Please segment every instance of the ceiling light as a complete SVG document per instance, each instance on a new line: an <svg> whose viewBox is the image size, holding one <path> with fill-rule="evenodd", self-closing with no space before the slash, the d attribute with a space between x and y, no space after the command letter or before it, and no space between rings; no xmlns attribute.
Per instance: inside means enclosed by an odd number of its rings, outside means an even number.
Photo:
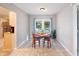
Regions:
<svg viewBox="0 0 79 59"><path fill-rule="evenodd" d="M40 8L41 11L45 11L47 9L43 8Z"/></svg>

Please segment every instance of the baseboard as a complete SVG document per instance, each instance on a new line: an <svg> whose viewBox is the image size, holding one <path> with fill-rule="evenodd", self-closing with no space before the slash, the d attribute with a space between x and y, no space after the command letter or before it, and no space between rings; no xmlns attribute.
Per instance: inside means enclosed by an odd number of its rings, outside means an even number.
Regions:
<svg viewBox="0 0 79 59"><path fill-rule="evenodd" d="M19 47L23 46L24 43L28 41L27 39L25 40L20 44L18 48L21 48Z"/></svg>
<svg viewBox="0 0 79 59"><path fill-rule="evenodd" d="M57 40L63 47L69 54L71 57L73 55L63 44L59 41Z"/></svg>

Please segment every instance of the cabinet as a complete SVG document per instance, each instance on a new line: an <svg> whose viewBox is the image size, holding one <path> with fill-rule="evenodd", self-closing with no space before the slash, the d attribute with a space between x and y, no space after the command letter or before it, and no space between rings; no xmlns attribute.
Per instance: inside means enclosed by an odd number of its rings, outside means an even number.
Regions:
<svg viewBox="0 0 79 59"><path fill-rule="evenodd" d="M12 44L11 37L11 33L9 32L5 32L4 35L4 49L12 49Z"/></svg>

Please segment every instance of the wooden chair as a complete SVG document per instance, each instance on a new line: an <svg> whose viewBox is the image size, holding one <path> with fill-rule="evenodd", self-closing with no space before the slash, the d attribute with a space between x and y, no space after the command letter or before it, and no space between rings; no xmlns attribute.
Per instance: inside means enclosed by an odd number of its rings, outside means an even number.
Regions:
<svg viewBox="0 0 79 59"><path fill-rule="evenodd" d="M32 34L32 47L35 47L35 41L34 34Z"/></svg>
<svg viewBox="0 0 79 59"><path fill-rule="evenodd" d="M51 43L50 36L45 36L43 42L43 48L45 45L46 40L47 42L47 46L48 48L51 47Z"/></svg>
<svg viewBox="0 0 79 59"><path fill-rule="evenodd" d="M36 41L38 41L39 45L40 48L40 37L35 34L33 34L32 37L33 37L32 42L32 47L34 47L35 49L36 45Z"/></svg>

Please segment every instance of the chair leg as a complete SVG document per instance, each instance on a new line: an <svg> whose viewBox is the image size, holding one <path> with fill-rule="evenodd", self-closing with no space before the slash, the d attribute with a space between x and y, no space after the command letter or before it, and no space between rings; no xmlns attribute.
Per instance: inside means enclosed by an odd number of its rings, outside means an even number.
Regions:
<svg viewBox="0 0 79 59"><path fill-rule="evenodd" d="M50 40L46 42L49 44L47 44L48 46L46 47L51 48L51 41Z"/></svg>
<svg viewBox="0 0 79 59"><path fill-rule="evenodd" d="M34 49L36 47L36 43L34 39L33 45Z"/></svg>
<svg viewBox="0 0 79 59"><path fill-rule="evenodd" d="M49 41L47 41L47 46L49 49Z"/></svg>
<svg viewBox="0 0 79 59"><path fill-rule="evenodd" d="M35 38L33 37L32 43L32 47L35 47Z"/></svg>
<svg viewBox="0 0 79 59"><path fill-rule="evenodd" d="M39 48L40 46L40 39L39 41Z"/></svg>
<svg viewBox="0 0 79 59"><path fill-rule="evenodd" d="M50 49L51 47L51 40L50 42Z"/></svg>
<svg viewBox="0 0 79 59"><path fill-rule="evenodd" d="M48 44L48 49L50 47L51 49L51 41L49 39Z"/></svg>
<svg viewBox="0 0 79 59"><path fill-rule="evenodd" d="M35 49L36 45L34 42L34 47Z"/></svg>
<svg viewBox="0 0 79 59"><path fill-rule="evenodd" d="M43 48L45 45L45 39L43 42Z"/></svg>

